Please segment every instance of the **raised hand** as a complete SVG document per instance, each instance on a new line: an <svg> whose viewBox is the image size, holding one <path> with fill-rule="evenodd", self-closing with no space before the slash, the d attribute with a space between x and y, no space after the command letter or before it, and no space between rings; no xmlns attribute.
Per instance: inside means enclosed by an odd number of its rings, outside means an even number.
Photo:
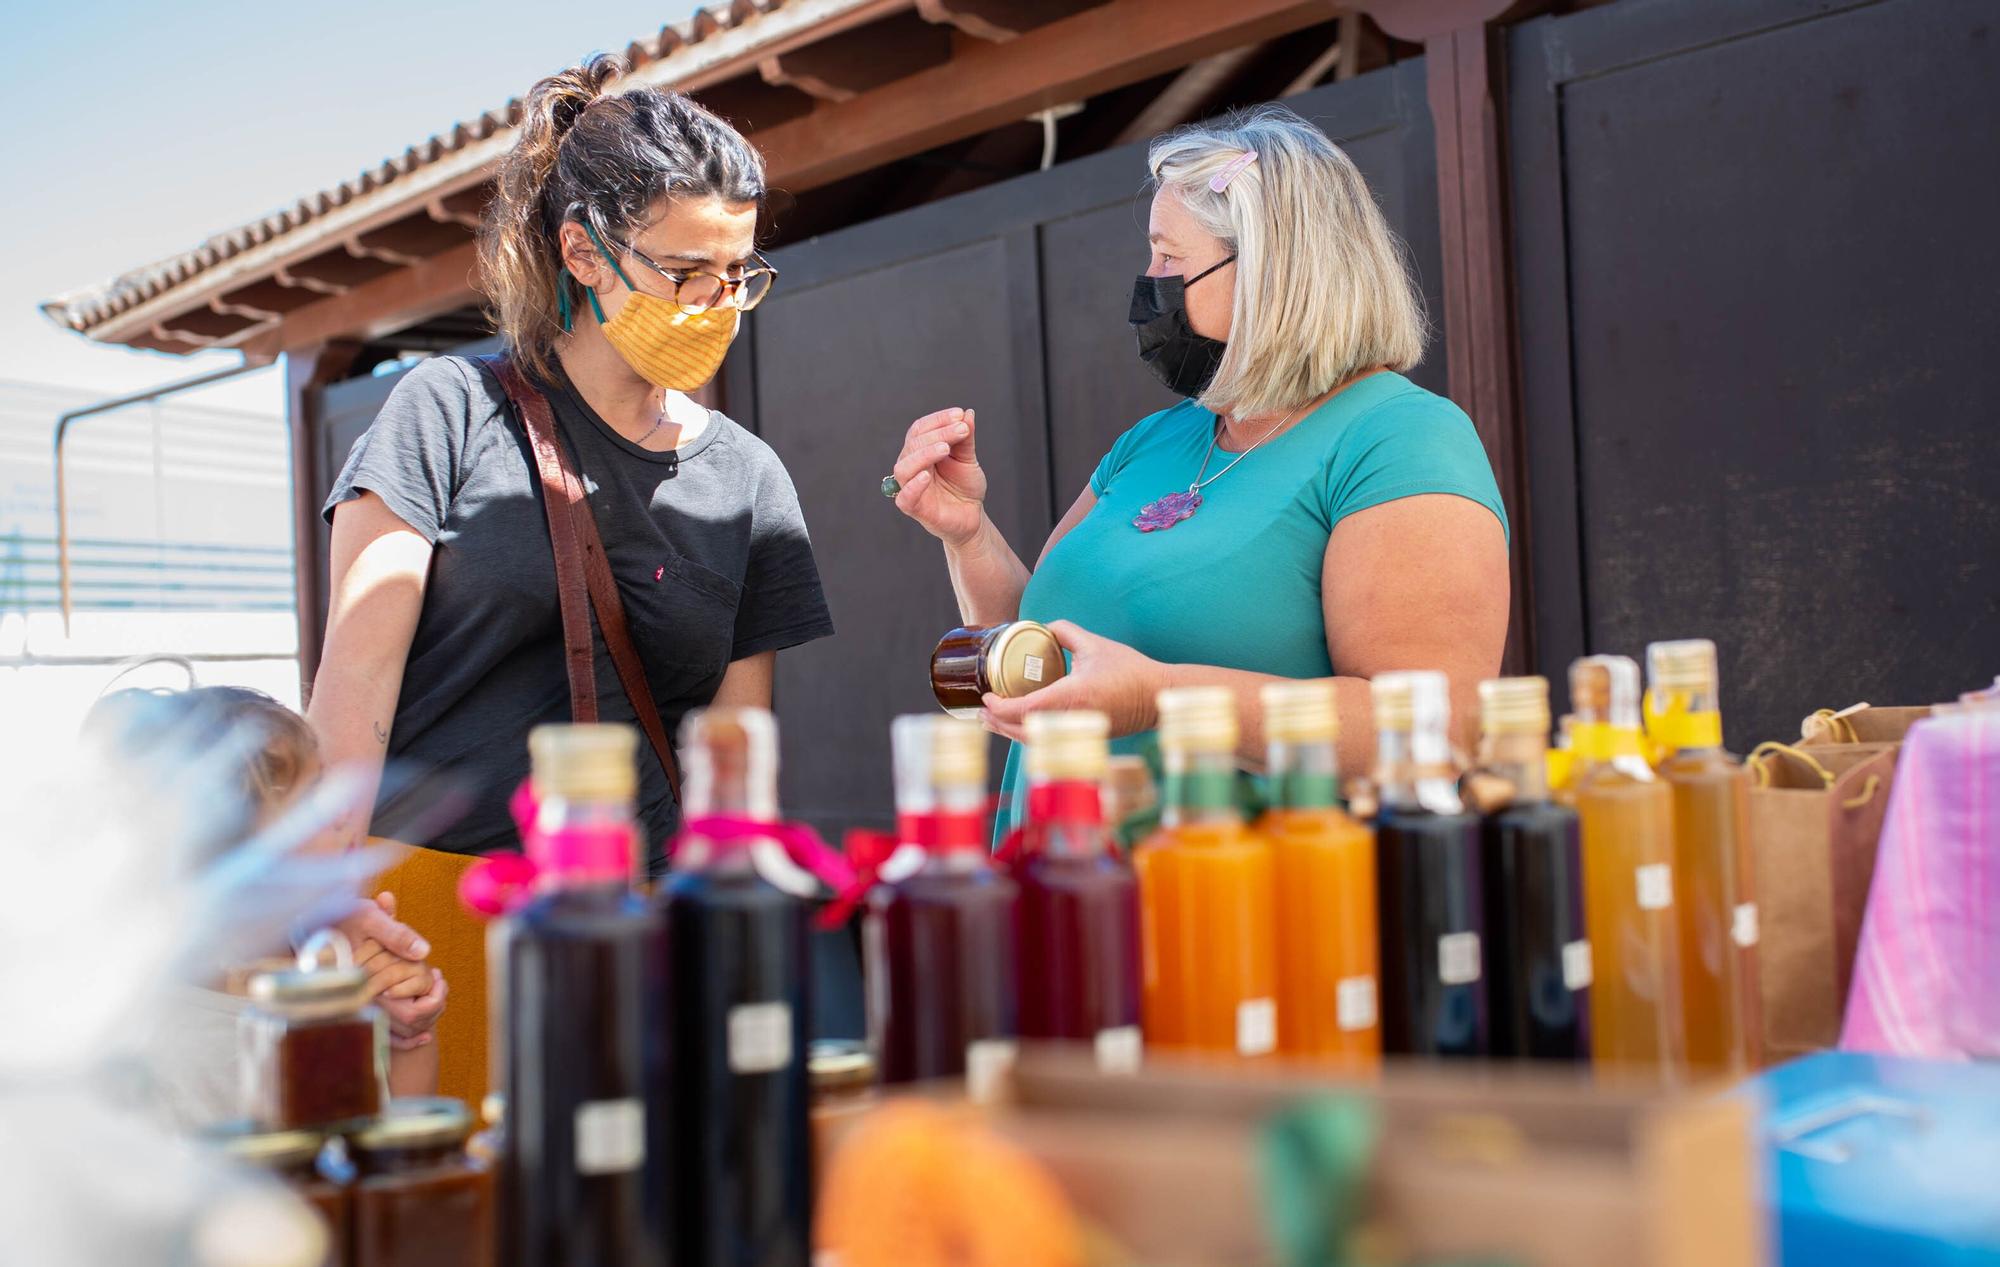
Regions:
<svg viewBox="0 0 2000 1267"><path fill-rule="evenodd" d="M987 479L977 460L975 448L976 419L972 410L950 408L924 416L912 423L892 472L902 486L895 499L897 508L947 545L962 544L976 536L983 518L983 501L987 491Z"/></svg>

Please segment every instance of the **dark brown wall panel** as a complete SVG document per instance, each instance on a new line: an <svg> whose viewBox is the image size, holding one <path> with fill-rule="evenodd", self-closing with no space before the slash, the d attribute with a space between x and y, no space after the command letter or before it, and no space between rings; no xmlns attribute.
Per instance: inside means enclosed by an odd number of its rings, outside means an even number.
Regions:
<svg viewBox="0 0 2000 1267"><path fill-rule="evenodd" d="M1535 497L1572 498L1581 619L1570 648L1638 654L1650 639L1710 635L1721 647L1729 739L1734 746L1796 735L1799 717L1819 705L1931 703L1978 684L2000 667L2000 460L1990 420L2000 392L2000 317L1990 300L2000 280L1993 208L2000 203L2000 31L1982 0L1899 0L1861 5L1692 0L1612 7L1520 31L1515 68L1547 71L1532 130L1523 138L1524 320L1532 442L1545 475L1569 451L1571 487L1546 478ZM1565 247L1559 259L1546 249L1556 216ZM1568 366L1547 354L1556 343L1568 346Z"/></svg>

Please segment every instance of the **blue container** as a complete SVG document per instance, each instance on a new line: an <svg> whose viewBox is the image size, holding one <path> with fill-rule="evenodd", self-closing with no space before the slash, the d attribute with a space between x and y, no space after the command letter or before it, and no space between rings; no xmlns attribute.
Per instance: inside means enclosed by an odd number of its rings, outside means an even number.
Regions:
<svg viewBox="0 0 2000 1267"><path fill-rule="evenodd" d="M1787 1267L1937 1267L2000 1263L2000 1065L1949 1063L1829 1051L1773 1069L1750 1084L1761 1100L1761 1130L1779 1261Z"/></svg>

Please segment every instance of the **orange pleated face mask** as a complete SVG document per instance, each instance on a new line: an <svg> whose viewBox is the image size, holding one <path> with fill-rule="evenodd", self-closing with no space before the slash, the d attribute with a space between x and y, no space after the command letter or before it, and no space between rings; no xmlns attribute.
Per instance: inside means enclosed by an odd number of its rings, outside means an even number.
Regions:
<svg viewBox="0 0 2000 1267"><path fill-rule="evenodd" d="M595 293L586 287L586 296L607 340L635 372L655 387L689 392L709 382L721 366L738 327L742 310L728 299L702 311L688 314L678 303L637 289L594 231L587 223L585 229L630 293L619 314L607 320ZM563 292L563 324L570 327L566 288Z"/></svg>

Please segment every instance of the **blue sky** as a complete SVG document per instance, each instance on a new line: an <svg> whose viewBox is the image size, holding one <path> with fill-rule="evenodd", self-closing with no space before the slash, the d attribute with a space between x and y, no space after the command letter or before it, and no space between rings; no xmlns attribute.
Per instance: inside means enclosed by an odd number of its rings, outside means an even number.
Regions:
<svg viewBox="0 0 2000 1267"><path fill-rule="evenodd" d="M210 0L191 5L33 1L7 7L0 39L0 165L7 191L0 214L0 378L52 384L104 396L134 390L236 362L234 353L189 358L103 347L49 324L35 308L39 300L192 246L202 238L354 174L429 134L520 94L538 77L598 49L615 49L693 11L691 0L554 0L540 4L459 0L348 0L340 5ZM276 412L281 405L275 371L202 392L204 401Z"/></svg>

